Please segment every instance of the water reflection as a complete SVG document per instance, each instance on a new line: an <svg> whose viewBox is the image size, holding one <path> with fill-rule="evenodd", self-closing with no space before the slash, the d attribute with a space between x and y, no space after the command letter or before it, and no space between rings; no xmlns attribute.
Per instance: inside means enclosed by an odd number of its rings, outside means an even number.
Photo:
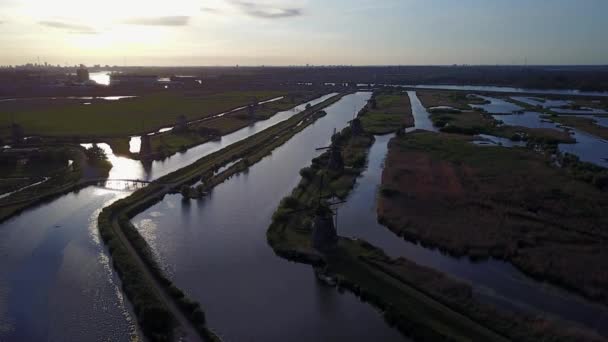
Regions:
<svg viewBox="0 0 608 342"><path fill-rule="evenodd" d="M96 72L91 72L89 75L90 80L94 81L95 82L100 85L109 86L110 84L110 71L100 71Z"/></svg>
<svg viewBox="0 0 608 342"><path fill-rule="evenodd" d="M139 136L135 136L137 137L131 137L129 143L129 151L132 153L139 153L141 149L141 137Z"/></svg>
<svg viewBox="0 0 608 342"><path fill-rule="evenodd" d="M100 210L119 198L130 195L128 191L117 191L88 187L27 211L3 224L0 231L0 340L101 340L126 341L137 335L135 322L120 289L120 284L98 235L96 221ZM110 179L138 179L157 177L187 165L203 156L249 136L282 121L303 110L306 103L291 110L280 113L271 118L227 136L222 141L205 144L162 162L145 165L137 161L114 155L108 144L98 144L106 153L114 166L110 173ZM278 327L288 327L292 317L297 321L302 314L306 317L328 312L309 306L308 311L300 312L299 305L287 306L288 298L293 296L293 287L283 285L283 279L275 281L277 275L288 275L293 266L275 257L265 244L264 233L256 232L258 247L264 246L264 257L281 263L281 268L269 268L266 273L259 275L267 282L261 288L281 287L281 301L286 305L279 315L283 318L278 326L271 320L265 323ZM400 335L387 328L377 313L351 296L338 296L337 302L345 301L350 304L329 316L337 315L350 326L359 321L370 321L370 327L381 327L380 338L394 336L387 340L395 340ZM334 127L342 127L351 116L353 105L362 106L370 94L358 94L344 100L343 113L349 113L336 122L326 119L327 126L318 127L315 141L327 141ZM164 202L167 208L180 210L179 215L189 217L203 208L199 201L194 205L184 205L179 198L176 203ZM332 332L322 314L312 322L310 331L303 334L304 338L318 329ZM255 307L240 321L248 322L277 298L270 296L264 304ZM315 281L309 266L302 266L295 271L306 283ZM315 303L317 291L334 291L325 289L317 290L302 299L306 302ZM242 284L243 276L237 273L231 273L233 284ZM264 206L268 219L277 204L273 203ZM373 334L360 329L354 332L371 339ZM149 214L156 219L163 218L164 213L157 211ZM201 227L197 223L184 229L194 232ZM276 340L287 331L272 330ZM252 287L246 294L255 299L257 290ZM333 96L333 94L311 101L313 105ZM235 239L240 241L248 237L236 231ZM262 212L255 212L242 219L246 222ZM289 190L297 172L289 173ZM217 250L230 261L220 243ZM248 302L244 300L233 307L241 309ZM266 231L266 223L255 226ZM255 336L247 325L247 336ZM233 326L235 320L231 318L225 321ZM303 146L311 149L314 155L314 145ZM233 258L227 267L238 262ZM270 197L277 202L282 196ZM293 317L285 312L296 311ZM218 305L217 309L223 311L224 305ZM147 225L149 231L153 231L153 225ZM261 189L250 196L263 193ZM223 287L222 283L217 281L216 286ZM90 149L93 144L83 144ZM308 163L311 155L304 157ZM249 198L248 204L257 200Z"/></svg>
<svg viewBox="0 0 608 342"><path fill-rule="evenodd" d="M486 92L517 93L542 94L567 95L576 96L608 96L608 92L598 92L574 90L552 89L533 89L509 87L493 86L482 86L460 85L392 85L398 87L425 89L452 90Z"/></svg>
<svg viewBox="0 0 608 342"><path fill-rule="evenodd" d="M304 110L307 104L315 105L324 101L336 95L336 93L332 93L308 102L297 106L289 110L278 113L266 120L258 121L252 125L222 137L221 140L208 142L194 147L182 153L175 154L161 161L152 161L145 163L131 159L114 155L109 145L105 144L97 144L105 151L113 165L110 175L110 179L132 179L153 180L184 167L196 161L204 156L217 151L288 119L292 116ZM91 143L82 145L90 148ZM133 147L137 143L133 142Z"/></svg>
<svg viewBox="0 0 608 342"><path fill-rule="evenodd" d="M130 158L118 156L114 154L111 147L105 143L98 143L97 146L103 149L113 166L109 174L109 179L120 179L143 180L146 178L146 171L140 161L131 159ZM90 148L94 145L89 143L90 144L80 144L85 148Z"/></svg>
<svg viewBox="0 0 608 342"><path fill-rule="evenodd" d="M412 129L408 129L408 131L418 129L436 132L439 130L433 125L428 112L422 104L417 96L415 91L407 91L410 101L415 123L415 127Z"/></svg>
<svg viewBox="0 0 608 342"><path fill-rule="evenodd" d="M565 100L559 100L547 99L531 97L512 97L512 99L534 106L542 108L549 109L555 113L564 114L603 114L607 113L605 110L593 108L583 107L579 109L561 108L567 106L572 105L573 101Z"/></svg>
<svg viewBox="0 0 608 342"><path fill-rule="evenodd" d="M505 115L493 115L494 118L503 122L504 124L514 126L519 126L531 128L546 128L551 129L558 130L562 131L558 124L546 119L542 119L542 114L535 112L525 112L521 114Z"/></svg>
<svg viewBox="0 0 608 342"><path fill-rule="evenodd" d="M573 154L577 156L583 161L588 162L604 167L608 167L608 141L573 128L570 131L572 136L577 142L573 144L559 144L558 147L560 151ZM493 117L507 125L531 128L550 129L562 131L564 130L563 126L552 121L547 118L543 118L542 114L535 112L525 112L520 114L500 115L494 113ZM493 105L477 105L481 108L490 111ZM499 103L496 101L503 101L490 97L484 97L494 104ZM495 104L494 108L497 108Z"/></svg>
<svg viewBox="0 0 608 342"><path fill-rule="evenodd" d="M487 113L496 114L505 114L512 113L523 109L519 106L510 102L506 101L502 99L492 97L477 95L476 96L490 102L489 104L479 105L472 104L471 107L476 108L480 108L484 109Z"/></svg>
<svg viewBox="0 0 608 342"><path fill-rule="evenodd" d="M362 109L371 93L360 93L348 96L326 109L327 115L298 134L263 160L251 167L248 173L236 176L214 188L210 196L200 201L184 202L179 195L166 196L164 200L133 219L142 234L155 243L154 251L179 287L201 302L208 316L209 323L224 339L232 341L250 340L253 336L260 341L297 341L338 340L361 341L373 340L388 341L403 341L402 337L396 330L389 328L378 313L369 305L361 302L349 293L341 294L318 283L310 266L288 262L274 255L266 240L266 233L271 217L281 198L288 194L299 181L298 171L320 153L315 148L327 144L334 128L344 128L352 117L353 106ZM150 230L149 221L155 222L155 231Z"/></svg>
<svg viewBox="0 0 608 342"><path fill-rule="evenodd" d="M339 235L360 238L383 249L390 257L404 257L421 265L433 268L472 285L478 298L505 308L516 310L524 310L551 316L559 317L579 323L604 333L608 333L608 309L548 284L532 280L507 263L496 260L481 262L474 262L466 258L458 259L401 239L385 227L377 223L376 198L381 179L384 161L388 148L388 142L393 136L378 136L370 151L368 168L358 180L355 189L348 198L346 203L339 207Z"/></svg>
<svg viewBox="0 0 608 342"><path fill-rule="evenodd" d="M0 292L0 326L0 341L74 341L97 340L128 341L137 336L136 322L132 321L129 306L122 296L118 279L112 268L98 235L96 221L101 208L128 194L91 187L69 194L47 204L42 205L8 221L0 228L0 289L9 294L5 299Z"/></svg>

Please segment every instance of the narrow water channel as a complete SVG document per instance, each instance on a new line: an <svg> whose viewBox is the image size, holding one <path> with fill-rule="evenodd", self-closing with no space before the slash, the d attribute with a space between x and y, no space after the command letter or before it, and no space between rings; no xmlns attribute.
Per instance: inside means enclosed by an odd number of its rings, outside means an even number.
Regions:
<svg viewBox="0 0 608 342"><path fill-rule="evenodd" d="M358 238L365 240L382 249L392 258L403 257L420 265L432 268L472 285L476 298L509 310L524 311L572 321L602 333L608 335L608 308L595 304L581 297L546 283L533 280L522 273L510 264L502 261L492 259L487 261L474 262L467 258L456 258L435 250L403 240L377 221L376 200L389 141L393 135L376 136L376 141L370 150L368 168L358 180L355 188L344 205L339 207L339 235Z"/></svg>
<svg viewBox="0 0 608 342"><path fill-rule="evenodd" d="M203 304L211 325L227 340L285 340L285 335L296 341L325 340L403 340L399 333L387 326L377 312L348 293L341 294L318 283L309 266L290 263L275 256L266 242L265 234L272 214L281 198L289 193L299 180L298 171L319 153L314 148L328 143L333 128L342 128L351 119L353 106L361 109L370 93L359 93L346 97L328 109L328 116L302 132L245 173L235 177L215 189L210 197L200 201L183 202L178 195L167 196L165 200L134 219L166 269L177 284ZM138 335L128 301L122 295L119 282L103 245L99 240L96 222L99 210L129 193L89 187L26 211L0 226L0 340L27 341L31 340L66 341L100 340L125 341ZM370 156L370 167L340 214L340 234L358 235L383 248L391 255L404 255L420 264L432 267L474 284L477 295L505 306L553 312L566 318L599 328L608 326L604 309L548 285L530 280L508 264L497 261L477 263L456 259L401 240L376 223L373 204L389 136L378 138ZM304 104L227 136L220 141L201 145L163 161L144 166L140 162L109 155L114 165L110 178L154 179L185 166L209 153L216 151L286 119L304 109ZM429 122L417 120L427 115L414 93L409 93L417 122L416 127L424 128ZM365 232L349 231L353 227L367 227ZM311 102L317 104L330 96L326 96ZM357 224L349 224L348 220L356 220ZM356 204L359 195L361 204Z"/></svg>
<svg viewBox="0 0 608 342"><path fill-rule="evenodd" d="M227 341L333 341L337 340L360 341L404 341L399 332L389 327L375 309L347 292L343 294L318 282L310 266L289 262L275 255L266 240L266 233L273 213L281 199L292 191L299 181L299 170L310 164L311 159L320 153L314 148L328 144L333 128L342 129L352 117L353 108L363 108L371 93L358 93L346 97L326 110L328 115L295 136L288 142L274 151L272 155L252 166L248 172L234 177L216 187L208 198L198 201L183 201L180 195L166 196L164 200L132 220L149 243L164 268L177 285L201 303L208 317L209 325Z"/></svg>
<svg viewBox="0 0 608 342"><path fill-rule="evenodd" d="M479 96L491 103L482 105L474 105L474 107L482 108L492 115L496 119L501 121L506 125L527 127L528 128L542 128L563 131L564 127L548 119L543 118L541 113L528 111L521 113L513 113L515 112L524 109L518 106L501 99L485 96ZM566 152L577 156L583 161L595 164L602 167L608 168L608 141L590 134L574 128L570 128L571 136L577 141L572 144L559 144L558 147L561 152Z"/></svg>
<svg viewBox="0 0 608 342"><path fill-rule="evenodd" d="M95 187L88 187L30 209L0 225L0 341L128 341L139 335L130 307L120 288L120 281L113 269L105 248L98 235L97 220L100 210L122 197L128 196L131 192L111 190ZM100 144L106 151L113 167L110 173L110 179L153 179L183 167L202 157L287 119L305 108L305 103L290 110L279 113L271 118L223 137L221 141L201 145L161 162L156 162L145 167L138 161L114 155L107 144ZM332 96L327 95L310 102L314 105Z"/></svg>
<svg viewBox="0 0 608 342"><path fill-rule="evenodd" d="M382 249L391 257L403 257L423 266L430 267L472 285L476 298L509 310L529 312L570 321L579 324L608 336L608 308L591 302L581 297L546 283L537 281L525 275L508 263L493 259L485 261L475 262L467 258L455 258L439 251L403 240L377 221L376 201L385 159L388 151L388 142L394 135L376 136L376 140L370 151L367 169L358 180L355 188L344 205L339 207L339 235L360 238ZM415 105L418 101L415 92L409 92L416 121L425 115L426 110Z"/></svg>
<svg viewBox="0 0 608 342"><path fill-rule="evenodd" d="M422 89L453 90L467 91L486 92L516 93L525 94L543 94L560 95L583 96L608 96L608 92L584 91L573 89L534 89L498 86L483 86L461 85L394 85L398 87Z"/></svg>
<svg viewBox="0 0 608 342"><path fill-rule="evenodd" d="M417 129L430 131L437 132L438 130L433 124L428 112L421 102L417 96L415 91L407 91L408 96L410 100L412 110L412 114L414 118L415 127L407 130L407 131L411 131Z"/></svg>
<svg viewBox="0 0 608 342"><path fill-rule="evenodd" d="M336 95L336 93L332 93L294 107L292 109L280 112L266 120L258 121L251 125L230 134L224 136L218 141L212 141L193 147L182 153L175 154L163 160L144 163L127 158L113 156L110 161L116 166L110 172L109 179L132 179L153 180L191 164L204 156L217 151L288 119L292 116L304 110L307 104L315 105L324 101ZM105 149L109 149L109 146L101 144Z"/></svg>
<svg viewBox="0 0 608 342"><path fill-rule="evenodd" d="M196 123L204 122L213 120L224 116L233 113L240 111L247 108L247 106L242 106L225 112L218 114L206 117L188 122L188 126L189 125ZM132 153L139 153L141 146L141 136L134 136L130 138L129 144L130 146L129 151ZM174 128L174 126L169 126L158 129L160 130L149 134L150 136L162 133L171 132ZM283 99L285 96L282 96L259 102L258 104L261 105L278 101Z"/></svg>

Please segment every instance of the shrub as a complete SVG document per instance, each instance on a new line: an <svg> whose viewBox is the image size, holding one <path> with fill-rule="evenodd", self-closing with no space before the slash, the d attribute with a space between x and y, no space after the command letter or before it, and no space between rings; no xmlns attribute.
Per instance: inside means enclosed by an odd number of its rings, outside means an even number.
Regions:
<svg viewBox="0 0 608 342"><path fill-rule="evenodd" d="M286 208L293 209L298 207L299 203L298 199L292 196L289 196L284 198L281 205Z"/></svg>
<svg viewBox="0 0 608 342"><path fill-rule="evenodd" d="M602 190L604 190L608 188L608 172L605 172L597 174L593 177L593 185Z"/></svg>
<svg viewBox="0 0 608 342"><path fill-rule="evenodd" d="M365 155L358 155L353 162L353 167L358 168L362 168L364 167L366 163L366 159Z"/></svg>
<svg viewBox="0 0 608 342"><path fill-rule="evenodd" d="M397 190L387 186L382 186L380 190L381 195L386 197L389 198L397 196L400 193L399 190Z"/></svg>
<svg viewBox="0 0 608 342"><path fill-rule="evenodd" d="M309 181L313 179L315 175L315 173L313 169L309 167L305 168L303 168L300 172L300 174L304 179L309 180Z"/></svg>

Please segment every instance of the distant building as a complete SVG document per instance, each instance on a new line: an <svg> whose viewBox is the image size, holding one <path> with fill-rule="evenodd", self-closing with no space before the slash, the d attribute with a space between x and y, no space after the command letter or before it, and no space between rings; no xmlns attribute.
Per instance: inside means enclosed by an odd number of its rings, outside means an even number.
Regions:
<svg viewBox="0 0 608 342"><path fill-rule="evenodd" d="M76 72L77 76L77 79L79 83L85 83L89 81L90 79L89 71L88 70L85 65L81 64L79 68L78 68Z"/></svg>

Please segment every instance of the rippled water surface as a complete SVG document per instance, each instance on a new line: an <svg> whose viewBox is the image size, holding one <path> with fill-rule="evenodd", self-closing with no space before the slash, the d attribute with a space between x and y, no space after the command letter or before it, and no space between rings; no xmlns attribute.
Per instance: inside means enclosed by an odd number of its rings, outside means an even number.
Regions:
<svg viewBox="0 0 608 342"><path fill-rule="evenodd" d="M299 169L310 164L311 159L320 153L314 148L328 144L332 131L346 126L353 114L353 107L361 108L369 97L370 93L360 93L346 97L326 110L328 115L295 136L245 173L239 175L216 187L210 196L200 201L183 201L180 195L168 196L160 203L134 218L134 222L150 244L164 267L179 286L201 303L207 314L210 326L228 341L333 341L337 340L358 341L402 341L403 337L383 321L380 314L368 304L361 302L350 293L341 294L317 281L310 266L289 262L275 255L266 240L266 233L273 213L281 199L292 191L299 180Z"/></svg>

